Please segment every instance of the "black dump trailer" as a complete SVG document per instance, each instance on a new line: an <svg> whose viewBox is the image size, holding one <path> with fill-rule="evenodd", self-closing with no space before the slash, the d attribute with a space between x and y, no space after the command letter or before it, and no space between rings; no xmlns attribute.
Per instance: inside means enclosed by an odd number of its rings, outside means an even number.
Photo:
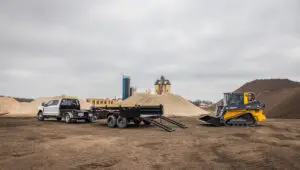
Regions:
<svg viewBox="0 0 300 170"><path fill-rule="evenodd" d="M186 126L176 121L169 118L163 116L164 112L163 111L163 105L151 106L143 106L135 105L137 106L125 107L126 106L111 107L107 106L103 107L93 107L92 109L93 113L97 116L97 119L107 119L107 126L111 128L115 128L116 127L121 128L125 128L128 124L132 122L136 125L138 126L143 122L144 125L149 125L151 124L161 128L165 130L166 131L171 132L175 130L175 129L162 123L162 119L163 120L179 127L180 128L187 128ZM159 121L156 120L159 119Z"/></svg>

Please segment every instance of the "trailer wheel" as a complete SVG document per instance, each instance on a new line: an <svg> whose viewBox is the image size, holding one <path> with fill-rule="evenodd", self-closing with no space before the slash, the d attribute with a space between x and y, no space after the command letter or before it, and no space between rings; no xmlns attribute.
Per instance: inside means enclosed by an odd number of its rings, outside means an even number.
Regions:
<svg viewBox="0 0 300 170"><path fill-rule="evenodd" d="M55 118L58 120L56 121L61 121L63 119L60 117Z"/></svg>
<svg viewBox="0 0 300 170"><path fill-rule="evenodd" d="M128 123L128 119L124 117L119 116L117 119L117 125L119 128L123 128L127 127Z"/></svg>
<svg viewBox="0 0 300 170"><path fill-rule="evenodd" d="M71 122L71 118L69 114L67 112L65 115L65 121L67 124Z"/></svg>
<svg viewBox="0 0 300 170"><path fill-rule="evenodd" d="M39 110L38 115L37 117L39 121L43 121L44 119L43 113L44 112L40 111Z"/></svg>
<svg viewBox="0 0 300 170"><path fill-rule="evenodd" d="M139 126L141 122L142 121L138 119L134 119L133 121L135 125Z"/></svg>
<svg viewBox="0 0 300 170"><path fill-rule="evenodd" d="M107 122L108 127L112 128L116 127L117 123L116 117L112 115L110 115L109 117L108 115Z"/></svg>
<svg viewBox="0 0 300 170"><path fill-rule="evenodd" d="M150 125L151 123L151 122L144 120L143 119L143 123L146 125Z"/></svg>

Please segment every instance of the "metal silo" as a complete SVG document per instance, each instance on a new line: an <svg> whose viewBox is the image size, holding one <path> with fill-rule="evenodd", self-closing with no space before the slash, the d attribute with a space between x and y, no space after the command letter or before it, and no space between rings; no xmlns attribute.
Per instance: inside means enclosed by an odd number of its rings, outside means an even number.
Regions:
<svg viewBox="0 0 300 170"><path fill-rule="evenodd" d="M122 91L122 100L123 100L127 99L130 95L130 77L123 75Z"/></svg>

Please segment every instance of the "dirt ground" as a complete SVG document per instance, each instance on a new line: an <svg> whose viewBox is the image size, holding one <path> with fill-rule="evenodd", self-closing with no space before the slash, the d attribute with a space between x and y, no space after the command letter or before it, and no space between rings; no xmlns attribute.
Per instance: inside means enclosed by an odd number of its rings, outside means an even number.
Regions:
<svg viewBox="0 0 300 170"><path fill-rule="evenodd" d="M69 170L82 169L246 169L300 169L300 120L267 120L260 126L252 128L222 127L213 127L205 126L195 118L177 118L175 119L187 125L188 129L178 129L173 132L166 132L154 126L147 127L143 125L138 128L133 125L125 129L111 129L106 127L105 121L98 121L91 124L84 123L70 124L66 124L52 120L47 120L43 122L39 122L33 118L10 118L0 117L0 169L11 169L15 170L20 169L71 169Z"/></svg>

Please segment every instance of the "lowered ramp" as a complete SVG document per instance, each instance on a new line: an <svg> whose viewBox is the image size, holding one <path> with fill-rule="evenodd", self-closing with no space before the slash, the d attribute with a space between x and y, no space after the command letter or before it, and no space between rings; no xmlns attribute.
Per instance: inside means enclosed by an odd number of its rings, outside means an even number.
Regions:
<svg viewBox="0 0 300 170"><path fill-rule="evenodd" d="M141 119L151 123L156 126L161 128L168 132L171 132L175 130L175 129L172 128L156 121L154 119L148 118L143 118Z"/></svg>
<svg viewBox="0 0 300 170"><path fill-rule="evenodd" d="M181 128L187 128L185 125L178 122L169 118L162 116L161 115L161 119L162 119L168 122L177 126Z"/></svg>

